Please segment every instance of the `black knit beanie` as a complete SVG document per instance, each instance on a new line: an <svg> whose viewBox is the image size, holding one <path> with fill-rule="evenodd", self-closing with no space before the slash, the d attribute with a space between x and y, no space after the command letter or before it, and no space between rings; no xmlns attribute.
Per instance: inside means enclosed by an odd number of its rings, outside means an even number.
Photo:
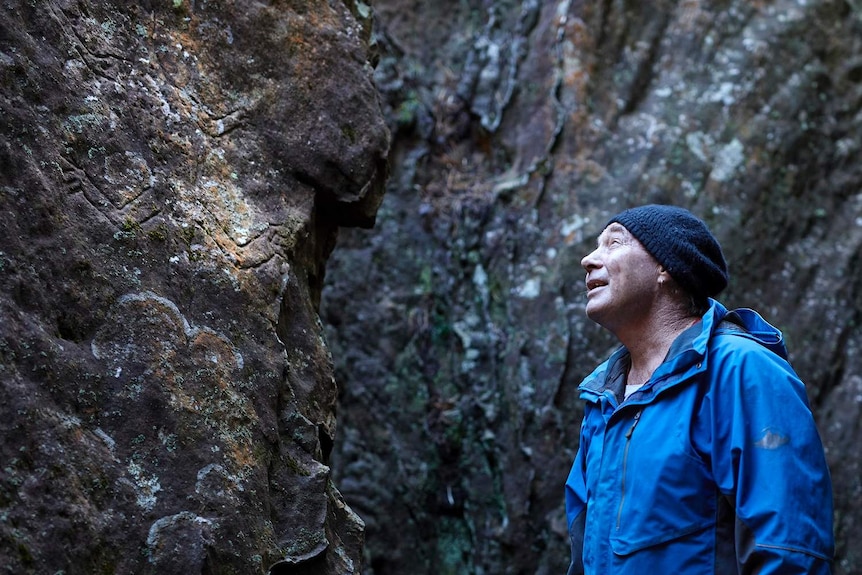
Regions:
<svg viewBox="0 0 862 575"><path fill-rule="evenodd" d="M728 280L727 266L719 243L709 230L705 223L683 208L665 205L647 205L623 211L609 220L607 225L616 222L624 226L667 271L676 282L689 293L698 298L714 297L726 287Z"/></svg>

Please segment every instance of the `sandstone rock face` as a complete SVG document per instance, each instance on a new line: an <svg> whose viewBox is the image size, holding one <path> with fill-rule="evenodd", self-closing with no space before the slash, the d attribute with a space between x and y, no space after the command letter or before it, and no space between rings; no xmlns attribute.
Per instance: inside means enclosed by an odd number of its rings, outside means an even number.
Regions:
<svg viewBox="0 0 862 575"><path fill-rule="evenodd" d="M755 2L595 2L515 0L425 3L413 0L382 0L375 4L382 57L376 76L393 133L392 178L374 230L343 233L328 270L322 308L343 392L333 464L341 491L366 522L367 574L565 573L568 558L561 491L577 445L581 408L575 386L615 345L584 317L583 272L579 264L609 216L632 204L673 201L705 217L723 243L733 276L724 303L757 308L786 333L793 363L805 381L828 452L835 488L838 574L862 572L859 429L862 412L862 194L862 12L858 3L834 0Z"/></svg>
<svg viewBox="0 0 862 575"><path fill-rule="evenodd" d="M325 266L339 225L371 226L384 189L389 135L372 77L369 8L363 2L220 2L185 0L137 2L11 0L0 6L0 401L0 564L4 573L283 573L359 573L364 526L333 485L328 464L335 433L336 384L317 311Z"/></svg>

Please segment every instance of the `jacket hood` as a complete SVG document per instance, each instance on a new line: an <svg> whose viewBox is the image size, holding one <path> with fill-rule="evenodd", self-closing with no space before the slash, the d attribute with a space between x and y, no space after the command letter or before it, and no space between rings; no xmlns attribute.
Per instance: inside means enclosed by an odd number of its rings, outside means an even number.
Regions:
<svg viewBox="0 0 862 575"><path fill-rule="evenodd" d="M748 308L739 308L729 312L721 303L711 299L710 308L706 315L713 313L720 320L712 323L717 326L714 331L724 333L728 328L758 343L784 359L788 359L788 354L782 332L770 324L757 312Z"/></svg>

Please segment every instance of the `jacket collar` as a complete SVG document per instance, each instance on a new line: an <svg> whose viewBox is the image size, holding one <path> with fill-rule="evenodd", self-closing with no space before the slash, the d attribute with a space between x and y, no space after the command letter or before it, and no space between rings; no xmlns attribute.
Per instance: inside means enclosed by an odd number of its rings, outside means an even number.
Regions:
<svg viewBox="0 0 862 575"><path fill-rule="evenodd" d="M673 342L664 360L650 379L639 392L643 401L647 401L660 391L684 381L691 375L703 369L703 362L711 335L729 312L719 301L710 299L710 306L699 322L682 332ZM590 401L598 401L607 392L611 392L620 403L625 383L625 376L630 364L630 356L626 346L620 346L609 358L586 377L579 387L581 398Z"/></svg>

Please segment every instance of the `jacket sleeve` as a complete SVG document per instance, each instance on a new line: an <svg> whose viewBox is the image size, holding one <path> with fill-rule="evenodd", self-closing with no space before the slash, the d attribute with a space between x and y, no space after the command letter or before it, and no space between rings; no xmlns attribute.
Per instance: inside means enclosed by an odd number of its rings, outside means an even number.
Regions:
<svg viewBox="0 0 862 575"><path fill-rule="evenodd" d="M832 487L823 449L807 399L803 383L784 359L745 337L729 335L709 356L710 388L699 421L707 421L711 445L708 450L716 483L733 507L736 516L735 543L739 573L760 575L829 574L834 553Z"/></svg>
<svg viewBox="0 0 862 575"><path fill-rule="evenodd" d="M579 447L565 486L565 498L567 523L571 546L571 560L567 575L580 575L584 574L583 555L583 548L586 513L586 480L585 471L586 451L589 441L586 435L585 426L581 425Z"/></svg>

